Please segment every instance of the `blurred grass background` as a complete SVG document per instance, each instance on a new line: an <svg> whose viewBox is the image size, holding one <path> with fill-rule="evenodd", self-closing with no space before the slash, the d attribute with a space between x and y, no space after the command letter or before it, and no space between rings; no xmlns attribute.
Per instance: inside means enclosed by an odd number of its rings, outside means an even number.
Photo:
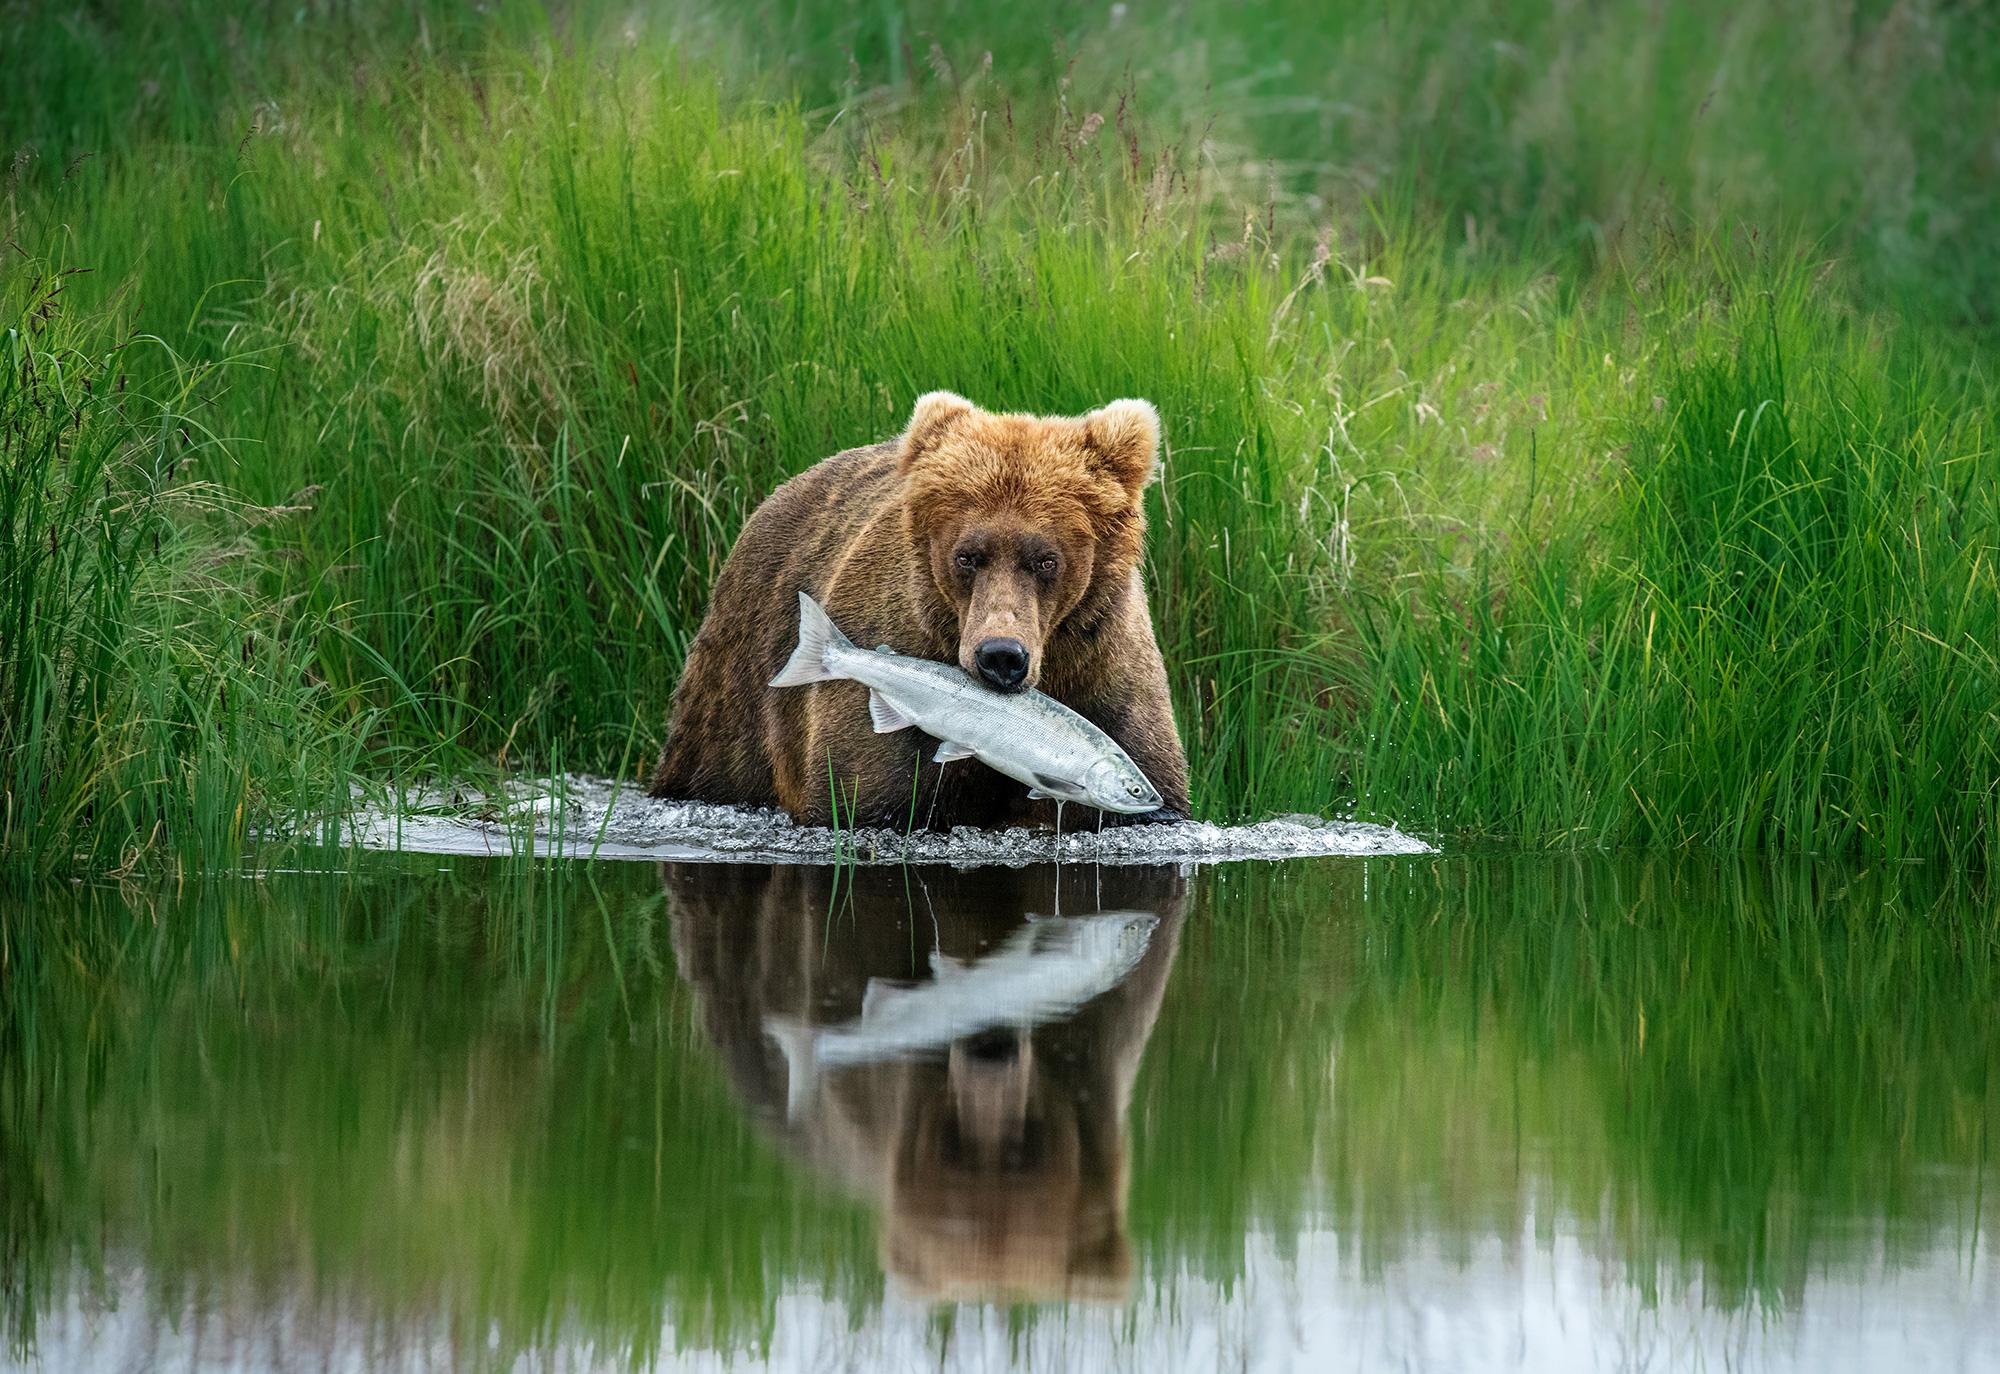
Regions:
<svg viewBox="0 0 2000 1374"><path fill-rule="evenodd" d="M2000 279L2000 20L1963 4L1409 5L746 5L0 4L1 295L8 360L0 400L0 855L16 870L204 863L326 815L358 784L571 768L636 775L656 746L675 672L735 528L777 481L834 450L895 433L916 393L947 385L991 406L1071 413L1124 393L1154 399L1169 431L1148 571L1203 815L1325 811L1534 845L1674 845L1988 861L2000 809L2000 528L1991 367Z"/></svg>

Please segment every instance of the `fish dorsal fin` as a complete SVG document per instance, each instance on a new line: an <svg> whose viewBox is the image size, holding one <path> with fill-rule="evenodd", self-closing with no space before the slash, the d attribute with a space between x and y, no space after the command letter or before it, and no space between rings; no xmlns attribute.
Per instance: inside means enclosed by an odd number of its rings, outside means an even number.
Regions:
<svg viewBox="0 0 2000 1374"><path fill-rule="evenodd" d="M933 974L940 981L963 976L970 966L967 961L947 954L940 950L932 950L930 957L930 963Z"/></svg>
<svg viewBox="0 0 2000 1374"><path fill-rule="evenodd" d="M974 756L975 750L965 745L948 740L941 742L934 756L934 761L940 764L948 763Z"/></svg>
<svg viewBox="0 0 2000 1374"><path fill-rule="evenodd" d="M1010 932L989 957L1003 959L1037 955L1051 931L1051 924L1048 918L1029 917L1022 925ZM1055 929L1060 929L1059 922Z"/></svg>
<svg viewBox="0 0 2000 1374"><path fill-rule="evenodd" d="M880 1017L886 1008L912 992L915 985L907 981L878 978L870 978L865 987L862 1005L862 1020L867 1021Z"/></svg>
<svg viewBox="0 0 2000 1374"><path fill-rule="evenodd" d="M893 655L895 651L888 643L882 643L875 646L875 653Z"/></svg>
<svg viewBox="0 0 2000 1374"><path fill-rule="evenodd" d="M915 723L879 692L871 690L869 698L869 709L874 732L881 734L891 733L911 727Z"/></svg>

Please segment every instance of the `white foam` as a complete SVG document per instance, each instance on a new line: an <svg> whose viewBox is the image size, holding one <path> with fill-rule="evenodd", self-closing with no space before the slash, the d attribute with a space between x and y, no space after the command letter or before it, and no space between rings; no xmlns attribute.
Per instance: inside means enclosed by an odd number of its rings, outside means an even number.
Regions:
<svg viewBox="0 0 2000 1374"><path fill-rule="evenodd" d="M1016 866L1055 860L1112 864L1186 863L1327 856L1389 856L1433 853L1432 846L1395 828L1297 815L1238 825L1192 822L1097 829L1097 813L1085 807L1069 808L1077 828L1058 837L1051 831L956 829L947 834L799 826L779 811L648 798L641 789L593 777L572 775L528 783L505 798L475 797L447 811L424 794L406 797L401 807L363 807L347 821L352 843L361 848L439 854L554 856L764 862L942 863L960 866Z"/></svg>

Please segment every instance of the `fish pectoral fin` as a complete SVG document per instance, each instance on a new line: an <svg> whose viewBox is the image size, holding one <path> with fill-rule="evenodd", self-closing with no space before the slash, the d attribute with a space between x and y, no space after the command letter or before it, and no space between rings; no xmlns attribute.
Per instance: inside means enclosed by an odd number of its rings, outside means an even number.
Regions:
<svg viewBox="0 0 2000 1374"><path fill-rule="evenodd" d="M941 981L950 978L964 975L969 967L968 961L947 954L939 950L932 950L930 957L930 963L934 976Z"/></svg>
<svg viewBox="0 0 2000 1374"><path fill-rule="evenodd" d="M965 745L949 740L941 742L934 756L934 761L940 764L948 763L975 756L976 751Z"/></svg>
<svg viewBox="0 0 2000 1374"><path fill-rule="evenodd" d="M869 698L869 710L874 732L883 734L896 732L914 726L914 722L878 691L871 690Z"/></svg>
<svg viewBox="0 0 2000 1374"><path fill-rule="evenodd" d="M913 991L916 985L909 981L878 978L870 978L865 986L862 1007L862 1020L867 1021L878 1015L881 1009Z"/></svg>
<svg viewBox="0 0 2000 1374"><path fill-rule="evenodd" d="M1047 800L1059 802L1082 800L1081 788L1063 780L1035 772L1027 796L1034 801Z"/></svg>

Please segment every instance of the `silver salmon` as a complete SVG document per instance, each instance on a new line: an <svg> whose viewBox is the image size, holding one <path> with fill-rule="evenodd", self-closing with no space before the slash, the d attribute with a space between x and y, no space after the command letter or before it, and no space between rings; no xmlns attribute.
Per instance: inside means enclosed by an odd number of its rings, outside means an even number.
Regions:
<svg viewBox="0 0 2000 1374"><path fill-rule="evenodd" d="M1143 958L1159 918L1145 911L1112 911L1077 917L1031 917L996 950L968 964L932 951L933 981L912 985L869 979L859 1020L836 1026L814 1027L792 1017L767 1017L763 1028L787 1060L788 1113L795 1121L812 1101L822 1070L917 1057L946 1050L953 1041L1002 1027L1026 1027L1065 1016L1124 981Z"/></svg>
<svg viewBox="0 0 2000 1374"><path fill-rule="evenodd" d="M801 590L799 645L771 687L786 687L839 679L853 680L868 687L871 721L877 734L915 727L941 741L934 757L941 764L972 757L1028 786L1030 798L1082 803L1111 812L1137 814L1159 809L1163 800L1141 770L1110 736L1069 708L1037 690L1008 695L980 686L955 666L896 654L886 644L871 652L858 647L834 625L822 607Z"/></svg>

